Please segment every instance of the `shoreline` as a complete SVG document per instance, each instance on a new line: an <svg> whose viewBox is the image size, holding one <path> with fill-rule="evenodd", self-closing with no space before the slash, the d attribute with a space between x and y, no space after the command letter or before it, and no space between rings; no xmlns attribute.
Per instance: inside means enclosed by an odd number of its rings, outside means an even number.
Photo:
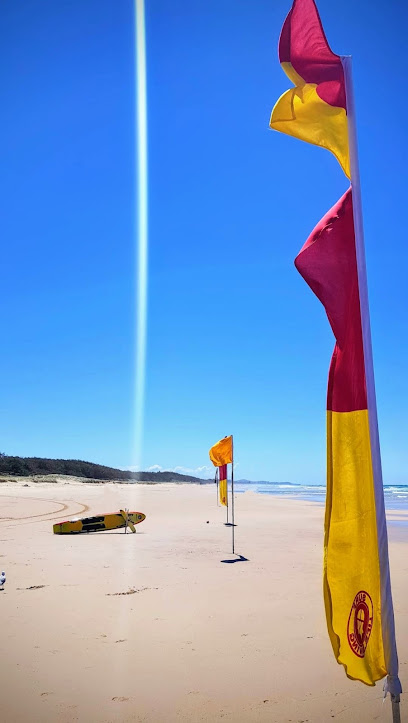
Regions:
<svg viewBox="0 0 408 723"><path fill-rule="evenodd" d="M108 488L122 486L132 489L141 489L145 487L158 487L171 489L182 488L208 488L213 490L214 497L214 481L193 482L175 481L140 481L118 480L103 480L65 475L40 475L22 476L0 475L0 490L10 484L14 489L22 487L26 489L32 488L37 489L50 485L59 487L64 486L77 486L94 488L100 486ZM273 491L267 492L252 488L248 485L248 489L233 490L235 499L244 495L253 494L258 496L312 504L321 508L325 508L325 500L320 494L315 496L307 493L290 492L282 493ZM397 522L399 527L408 525L408 498L406 503L398 503L394 500L385 498L385 508L387 523L393 524ZM255 487L258 483L252 483Z"/></svg>

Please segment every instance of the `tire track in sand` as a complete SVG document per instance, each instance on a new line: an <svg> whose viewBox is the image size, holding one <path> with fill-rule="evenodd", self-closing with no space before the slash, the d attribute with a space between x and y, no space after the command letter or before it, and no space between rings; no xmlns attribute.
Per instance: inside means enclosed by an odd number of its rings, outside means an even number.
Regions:
<svg viewBox="0 0 408 723"><path fill-rule="evenodd" d="M12 522L26 524L30 524L36 522L48 521L64 518L70 515L79 515L90 510L89 506L74 500L70 500L66 502L60 502L50 499L41 499L41 502L47 502L53 504L58 505L59 509L31 515L19 517L10 517L0 518L0 523ZM21 500L22 497L1 495L6 498ZM79 506L80 509L71 509L73 504ZM6 526L13 527L17 526L13 524Z"/></svg>

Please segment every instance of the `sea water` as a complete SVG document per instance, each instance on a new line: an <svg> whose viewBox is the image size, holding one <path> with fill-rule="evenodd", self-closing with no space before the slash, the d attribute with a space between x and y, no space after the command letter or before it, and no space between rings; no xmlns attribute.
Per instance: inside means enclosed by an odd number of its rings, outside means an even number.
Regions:
<svg viewBox="0 0 408 723"><path fill-rule="evenodd" d="M290 483L254 482L243 482L237 481L234 485L234 492L239 493L243 493L247 491L252 491L261 494L276 495L312 501L323 504L325 502L326 490L326 485L306 485ZM391 510L408 510L408 485L384 485L384 496L386 509Z"/></svg>

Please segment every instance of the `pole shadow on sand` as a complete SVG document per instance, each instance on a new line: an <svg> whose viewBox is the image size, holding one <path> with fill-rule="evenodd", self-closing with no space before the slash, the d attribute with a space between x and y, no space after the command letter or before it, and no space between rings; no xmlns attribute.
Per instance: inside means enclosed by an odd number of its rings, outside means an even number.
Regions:
<svg viewBox="0 0 408 723"><path fill-rule="evenodd" d="M249 561L248 559L241 555L239 555L236 553L235 552L236 558L234 559L225 559L220 561L223 563L225 563L230 564L238 562Z"/></svg>

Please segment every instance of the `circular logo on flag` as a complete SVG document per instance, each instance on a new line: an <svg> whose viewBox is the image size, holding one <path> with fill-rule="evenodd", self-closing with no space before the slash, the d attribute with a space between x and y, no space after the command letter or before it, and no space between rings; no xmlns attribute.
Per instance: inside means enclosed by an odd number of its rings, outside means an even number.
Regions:
<svg viewBox="0 0 408 723"><path fill-rule="evenodd" d="M364 591L359 591L355 597L353 602L348 621L348 627L347 631L349 644L352 650L358 657L363 658L365 653L372 629L373 623L373 604L370 595Z"/></svg>

